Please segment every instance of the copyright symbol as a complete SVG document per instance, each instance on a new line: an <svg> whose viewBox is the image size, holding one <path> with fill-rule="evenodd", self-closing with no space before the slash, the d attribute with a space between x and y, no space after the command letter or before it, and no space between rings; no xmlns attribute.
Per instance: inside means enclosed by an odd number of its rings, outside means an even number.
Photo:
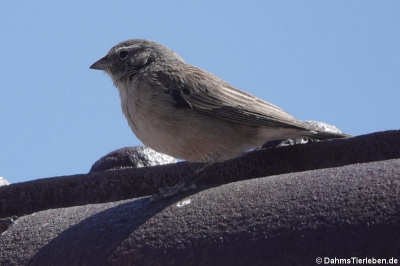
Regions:
<svg viewBox="0 0 400 266"><path fill-rule="evenodd" d="M317 257L315 260L317 264L321 264L322 262L322 258L321 257Z"/></svg>

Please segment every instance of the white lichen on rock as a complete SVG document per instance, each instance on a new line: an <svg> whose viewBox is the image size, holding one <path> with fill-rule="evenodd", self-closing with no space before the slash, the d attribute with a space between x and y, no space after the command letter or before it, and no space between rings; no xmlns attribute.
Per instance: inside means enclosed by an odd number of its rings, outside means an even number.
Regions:
<svg viewBox="0 0 400 266"><path fill-rule="evenodd" d="M9 185L10 183L4 178L0 176L0 186Z"/></svg>
<svg viewBox="0 0 400 266"><path fill-rule="evenodd" d="M324 122L309 120L307 121L303 121L309 128L319 132L326 132L342 134L343 133L340 129L333 125Z"/></svg>

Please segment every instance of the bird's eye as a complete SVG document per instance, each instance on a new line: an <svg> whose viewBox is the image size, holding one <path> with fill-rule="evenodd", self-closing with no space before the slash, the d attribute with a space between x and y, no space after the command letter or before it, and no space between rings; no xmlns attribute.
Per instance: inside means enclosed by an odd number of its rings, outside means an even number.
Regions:
<svg viewBox="0 0 400 266"><path fill-rule="evenodd" d="M123 50L118 53L118 57L122 60L125 60L128 56L128 51Z"/></svg>

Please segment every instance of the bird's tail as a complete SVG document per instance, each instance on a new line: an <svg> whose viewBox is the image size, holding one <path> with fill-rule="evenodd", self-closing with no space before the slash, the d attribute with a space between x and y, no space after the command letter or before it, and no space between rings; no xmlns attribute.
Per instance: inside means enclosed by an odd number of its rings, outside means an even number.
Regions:
<svg viewBox="0 0 400 266"><path fill-rule="evenodd" d="M341 132L338 128L332 125L323 122L308 120L310 121L303 121L303 124L309 131L308 137L319 140L333 139L344 138L348 138L352 136Z"/></svg>

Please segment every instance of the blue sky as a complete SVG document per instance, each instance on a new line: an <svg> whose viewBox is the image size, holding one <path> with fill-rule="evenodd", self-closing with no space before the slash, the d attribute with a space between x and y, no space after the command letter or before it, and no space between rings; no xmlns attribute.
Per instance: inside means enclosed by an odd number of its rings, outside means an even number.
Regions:
<svg viewBox="0 0 400 266"><path fill-rule="evenodd" d="M147 38L163 43L179 53L188 62L213 72L233 85L280 106L301 120L319 120L334 124L344 131L354 135L399 128L400 68L399 1L369 1L365 0L309 1L122 1L7 1L3 3L0 12L1 41L0 46L1 59L0 120L1 124L0 147L0 175L12 182L19 182L37 178L82 173L87 172L93 162L103 155L117 148L141 144L128 127L120 109L119 96L110 79L103 73L88 69L89 65L102 56L116 43L131 38Z"/></svg>

